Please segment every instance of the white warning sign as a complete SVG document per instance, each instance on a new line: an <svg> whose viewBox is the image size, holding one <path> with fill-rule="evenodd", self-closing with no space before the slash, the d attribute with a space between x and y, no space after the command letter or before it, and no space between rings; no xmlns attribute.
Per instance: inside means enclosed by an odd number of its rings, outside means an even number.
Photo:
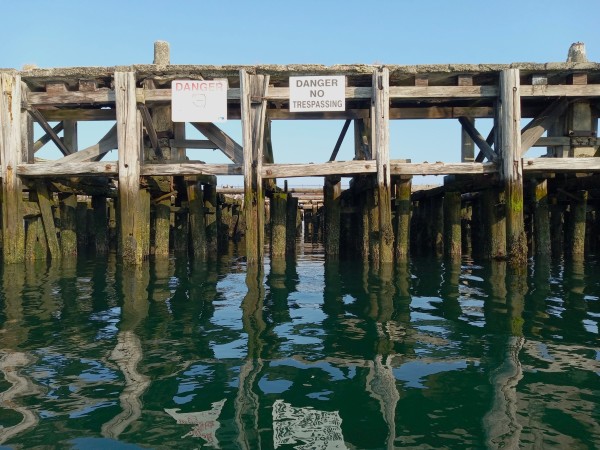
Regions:
<svg viewBox="0 0 600 450"><path fill-rule="evenodd" d="M227 79L215 79L213 80L174 80L171 85L172 95L172 122L223 122L227 120L227 96L228 84Z"/></svg>
<svg viewBox="0 0 600 450"><path fill-rule="evenodd" d="M290 112L310 112L341 111L345 111L345 76L302 76L302 77L289 77L290 95Z"/></svg>

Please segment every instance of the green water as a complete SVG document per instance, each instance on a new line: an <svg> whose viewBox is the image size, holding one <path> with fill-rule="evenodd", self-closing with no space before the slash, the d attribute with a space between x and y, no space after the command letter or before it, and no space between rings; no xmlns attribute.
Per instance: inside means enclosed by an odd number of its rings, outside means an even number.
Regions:
<svg viewBox="0 0 600 450"><path fill-rule="evenodd" d="M114 256L107 259L80 258L76 264L8 266L0 267L0 448L195 448L254 449L481 448L588 449L600 447L600 352L599 348L600 292L599 263L593 259L581 264L530 264L526 272L516 272L504 263L445 262L433 259L415 259L408 265L370 270L355 262L325 263L318 248L308 245L296 262L266 264L264 272L248 271L235 252L209 263L197 264L182 260L148 264L137 270L123 268Z"/></svg>

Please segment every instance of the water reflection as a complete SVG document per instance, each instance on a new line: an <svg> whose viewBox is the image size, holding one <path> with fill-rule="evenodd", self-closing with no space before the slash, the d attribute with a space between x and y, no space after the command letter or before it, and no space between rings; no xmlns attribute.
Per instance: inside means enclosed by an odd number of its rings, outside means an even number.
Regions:
<svg viewBox="0 0 600 450"><path fill-rule="evenodd" d="M600 288L596 263L558 265L536 260L526 271L516 271L502 262L445 261L422 258L406 264L373 268L361 262L325 261L320 254L302 253L298 261L272 260L263 268L246 268L233 253L209 263L189 261L184 258L147 264L135 270L122 267L115 258L80 260L75 264L3 266L0 302L0 440L7 446L31 448L42 442L51 447L133 444L143 447L173 448L210 446L224 448L489 448L532 447L593 448L600 440L598 407L600 358L597 348Z"/></svg>

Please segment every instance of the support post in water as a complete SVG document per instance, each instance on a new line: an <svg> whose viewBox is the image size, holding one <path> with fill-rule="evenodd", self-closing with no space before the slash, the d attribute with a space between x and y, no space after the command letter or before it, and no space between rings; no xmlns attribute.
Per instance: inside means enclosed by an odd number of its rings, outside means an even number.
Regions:
<svg viewBox="0 0 600 450"><path fill-rule="evenodd" d="M2 72L0 76L0 160L2 164L2 227L4 264L19 263L24 261L25 255L25 234L22 216L22 184L20 179L17 175L17 166L22 160L22 149L21 122L23 118L21 112L21 77L15 74Z"/></svg>
<svg viewBox="0 0 600 450"><path fill-rule="evenodd" d="M481 203L482 209L482 223L484 230L484 243L483 254L484 258L493 259L502 259L506 258L506 209L504 203L504 190L494 187L483 190Z"/></svg>
<svg viewBox="0 0 600 450"><path fill-rule="evenodd" d="M567 246L568 252L573 261L580 261L584 259L585 251L586 222L587 208L588 192L584 190L576 192L576 199L572 201L570 205L571 211L570 217L569 236L570 241Z"/></svg>
<svg viewBox="0 0 600 450"><path fill-rule="evenodd" d="M396 227L395 250L395 254L397 261L407 261L410 253L409 249L410 243L410 219L411 193L412 179L399 179L396 183Z"/></svg>
<svg viewBox="0 0 600 450"><path fill-rule="evenodd" d="M287 206L287 198L288 194L283 192L276 192L271 195L270 202L271 232L271 258L284 258L286 253L286 234L287 222L286 218Z"/></svg>
<svg viewBox="0 0 600 450"><path fill-rule="evenodd" d="M244 180L244 202L245 224L246 255L248 264L263 264L264 230L264 197L261 172L263 159L264 131L267 105L266 98L270 76L248 74L243 68L240 72L240 96L244 160L243 164Z"/></svg>
<svg viewBox="0 0 600 450"><path fill-rule="evenodd" d="M550 220L548 197L548 188L546 179L533 180L533 184L534 202L533 206L534 224L534 247L536 256L545 257L549 257L551 253Z"/></svg>
<svg viewBox="0 0 600 450"><path fill-rule="evenodd" d="M117 126L118 134L119 201L120 215L120 245L119 252L126 264L141 264L145 258L143 241L144 225L150 219L143 214L143 208L140 199L140 164L142 149L142 136L141 117L136 105L136 81L134 72L115 72L114 77Z"/></svg>
<svg viewBox="0 0 600 450"><path fill-rule="evenodd" d="M341 208L341 180L339 176L329 176L325 177L324 192L325 234L324 232L325 256L328 259L335 259L339 257L340 247L340 230Z"/></svg>
<svg viewBox="0 0 600 450"><path fill-rule="evenodd" d="M507 251L510 262L524 264L527 258L527 243L524 223L523 180L523 170L521 154L521 114L519 69L507 69L500 72L500 109L499 113L500 133L501 168L500 174L504 184L506 195Z"/></svg>
<svg viewBox="0 0 600 450"><path fill-rule="evenodd" d="M443 201L444 217L444 241L445 257L453 259L460 258L462 253L461 218L461 197L460 192L452 191L445 193Z"/></svg>
<svg viewBox="0 0 600 450"><path fill-rule="evenodd" d="M390 164L389 151L389 71L386 67L377 70L373 73L372 84L373 88L372 97L374 115L373 120L373 150L376 154L377 176L377 185L376 190L378 198L379 226L379 263L392 263L394 252L394 236L392 224Z"/></svg>

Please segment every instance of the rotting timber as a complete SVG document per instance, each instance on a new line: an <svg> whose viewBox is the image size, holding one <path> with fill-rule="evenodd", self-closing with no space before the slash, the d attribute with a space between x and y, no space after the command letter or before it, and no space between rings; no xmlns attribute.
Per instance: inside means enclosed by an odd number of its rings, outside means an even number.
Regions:
<svg viewBox="0 0 600 450"><path fill-rule="evenodd" d="M600 64L586 61L584 44L572 44L567 63L484 65L369 66L365 65L214 66L170 65L168 43L156 42L154 65L0 71L0 151L2 186L2 240L4 263L17 263L27 259L66 258L89 246L101 255L115 246L126 262L138 265L151 254L160 259L172 252L188 252L195 258L211 258L226 240L245 234L247 264L263 264L265 236L271 235L271 257L293 256L302 216L307 236L324 237L326 258L359 257L378 265L404 260L411 254L431 253L456 259L465 251L487 258L506 258L521 264L530 255L566 255L576 259L598 250L600 175L597 128L600 105ZM171 81L177 79L207 80L226 77L228 84L228 119L242 121L242 143L237 143L214 123L192 123L207 139L186 139L184 124L170 122ZM460 163L419 163L390 159L389 120L448 119L461 121L463 138ZM277 164L270 134L272 120L345 120L344 126L329 161L312 164ZM345 75L346 111L317 113L289 112L289 77L303 75ZM97 144L79 150L77 143L77 123L81 121L113 121L117 122ZM324 177L324 191L299 193L276 185L276 178ZM187 159L186 149L219 149L232 161L227 164L208 164ZM416 191L410 180L417 175L446 175L444 187ZM244 190L241 196L216 187L218 175L243 175ZM352 161L336 161L337 154L351 124L354 131L355 155ZM54 161L37 161L35 154L46 142L54 142L64 157ZM495 119L492 131L487 138L478 133L476 119ZM527 158L531 147L547 147L544 157ZM45 136L33 142L33 122L41 125ZM350 189L341 191L340 177L351 177ZM118 154L118 161L101 161L114 148Z"/></svg>

